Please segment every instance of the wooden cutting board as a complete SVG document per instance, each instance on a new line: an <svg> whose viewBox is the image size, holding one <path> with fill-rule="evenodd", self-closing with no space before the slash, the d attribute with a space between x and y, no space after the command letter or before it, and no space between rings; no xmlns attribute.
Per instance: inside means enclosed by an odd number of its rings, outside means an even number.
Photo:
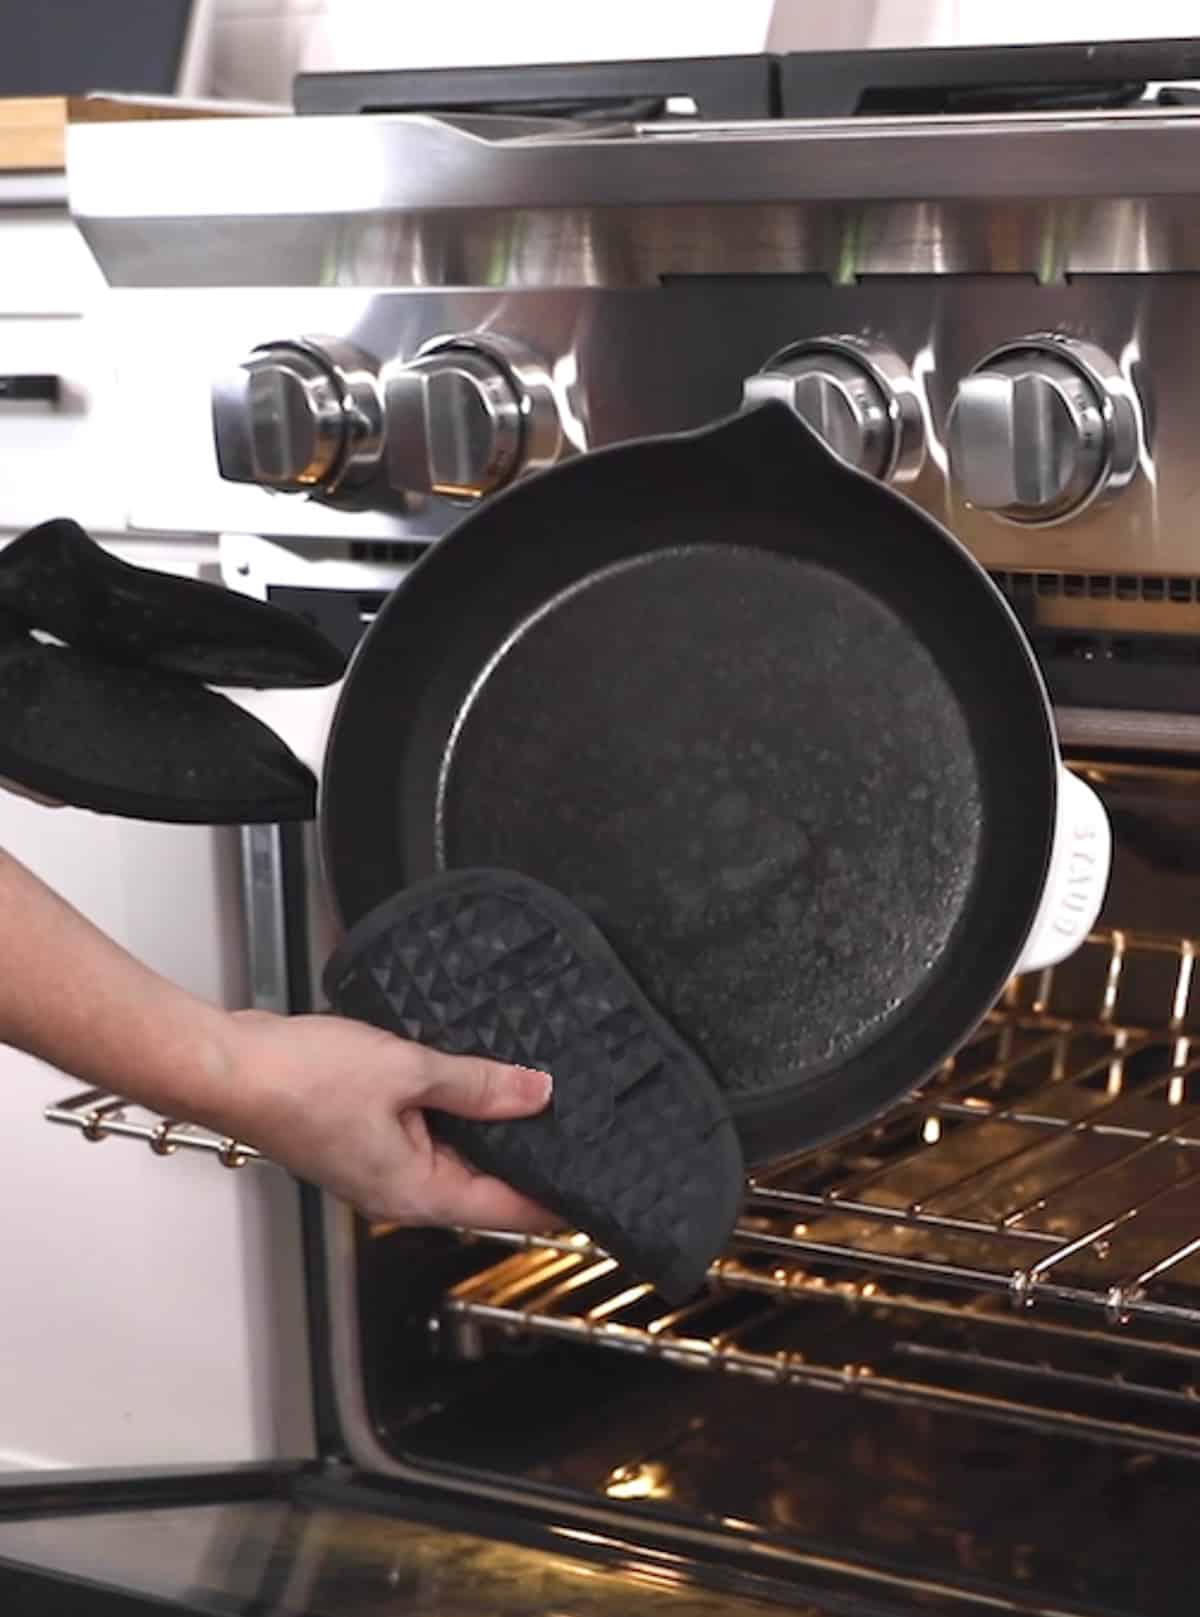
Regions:
<svg viewBox="0 0 1200 1617"><path fill-rule="evenodd" d="M156 120L203 117L261 115L286 110L229 103L175 100L171 98L95 96L16 98L0 99L0 173L18 171L62 171L65 166L66 129L70 123Z"/></svg>

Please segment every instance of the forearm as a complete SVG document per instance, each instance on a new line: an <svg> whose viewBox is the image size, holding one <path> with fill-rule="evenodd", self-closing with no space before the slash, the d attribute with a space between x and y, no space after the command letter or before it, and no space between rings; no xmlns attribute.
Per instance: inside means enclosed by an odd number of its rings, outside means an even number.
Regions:
<svg viewBox="0 0 1200 1617"><path fill-rule="evenodd" d="M377 1218L407 1222L537 1229L547 1225L545 1212L496 1179L472 1171L427 1133L422 1108L430 1107L482 1119L523 1117L541 1111L550 1096L550 1080L542 1074L427 1050L362 1023L326 1016L290 1017L220 1010L172 984L129 955L12 858L0 852L0 1042L20 1048L83 1080L176 1119L196 1122L249 1143L302 1179L317 1183Z"/></svg>
<svg viewBox="0 0 1200 1617"><path fill-rule="evenodd" d="M193 1120L227 1119L241 1108L230 1053L233 1018L159 976L112 941L14 859L0 851L0 1041L29 1052L87 1083L111 1090L164 1113Z"/></svg>

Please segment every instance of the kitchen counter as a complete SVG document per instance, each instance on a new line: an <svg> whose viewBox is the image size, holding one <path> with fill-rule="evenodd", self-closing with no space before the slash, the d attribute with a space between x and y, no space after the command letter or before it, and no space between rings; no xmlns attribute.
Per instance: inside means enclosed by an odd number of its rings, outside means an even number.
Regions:
<svg viewBox="0 0 1200 1617"><path fill-rule="evenodd" d="M280 108L234 103L99 94L86 96L0 98L0 176L62 175L66 168L67 127L78 123L154 121L279 113Z"/></svg>

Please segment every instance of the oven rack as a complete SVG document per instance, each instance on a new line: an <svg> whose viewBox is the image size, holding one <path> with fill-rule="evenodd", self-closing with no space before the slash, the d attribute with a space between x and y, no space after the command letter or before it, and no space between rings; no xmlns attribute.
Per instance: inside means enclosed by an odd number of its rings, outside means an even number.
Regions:
<svg viewBox="0 0 1200 1617"><path fill-rule="evenodd" d="M1141 1321L1194 1330L1200 1323L1200 1068L1193 995L1196 942L1113 931L1094 935L1059 984L1053 971L1012 984L1000 1006L958 1056L909 1104L840 1149L816 1154L752 1181L736 1244L777 1265L785 1281L791 1265L819 1264L904 1281L1003 1295L1022 1313L1040 1303L1100 1312L1110 1327ZM1059 989L1068 1000L1095 995L1084 1014L1059 1015L1054 1004ZM1155 996L1161 1004L1156 1022L1126 1017L1125 1006L1144 1013Z"/></svg>
<svg viewBox="0 0 1200 1617"><path fill-rule="evenodd" d="M913 1407L935 1414L966 1415L1043 1430L1049 1428L1143 1451L1194 1455L1200 1447L1200 1347L1016 1316L979 1300L965 1308L938 1298L893 1289L878 1280L836 1281L801 1271L768 1276L731 1256L715 1266L708 1291L682 1307L669 1309L647 1284L631 1283L614 1261L578 1239L513 1236L501 1238L522 1250L457 1284L447 1295L432 1326L441 1349L449 1358L479 1360L493 1347L539 1339L607 1350L684 1369Z"/></svg>
<svg viewBox="0 0 1200 1617"><path fill-rule="evenodd" d="M1079 1436L1128 1449L1195 1456L1200 1450L1200 1030L1193 998L1194 941L1113 931L1096 933L1070 965L1014 984L972 1040L912 1101L855 1138L752 1179L744 1212L728 1252L711 1267L705 1292L683 1308L670 1309L646 1286L635 1283L585 1237L502 1234L479 1238L509 1251L452 1288L432 1324L448 1354L472 1359L530 1340L609 1350L687 1370L913 1408L935 1419L957 1415Z"/></svg>
<svg viewBox="0 0 1200 1617"><path fill-rule="evenodd" d="M758 1286L786 1293L796 1273L813 1269L1005 1297L1023 1314L1042 1303L1098 1313L1110 1327L1140 1322L1195 1331L1200 1322L1200 994L1194 993L1195 940L1114 930L1097 932L1065 966L1012 982L1000 1004L956 1058L911 1101L852 1139L752 1179L731 1254L762 1271ZM48 1120L76 1128L87 1139L134 1138L161 1156L183 1149L206 1151L229 1168L264 1159L252 1148L191 1125L155 1117L113 1095L89 1089L47 1109ZM570 1237L571 1250L596 1254ZM722 1264L710 1276L720 1286Z"/></svg>
<svg viewBox="0 0 1200 1617"><path fill-rule="evenodd" d="M861 1291L900 1283L937 1290L961 1310L965 1298L999 1300L1024 1320L1036 1308L1092 1315L1109 1329L1138 1325L1200 1337L1200 997L1194 993L1196 941L1115 930L1096 932L1068 965L1011 984L1000 1004L959 1054L916 1097L858 1136L753 1178L729 1255L710 1269L709 1286L718 1291L731 1283L783 1300L848 1275ZM492 1235L490 1240L602 1262L603 1254L584 1239Z"/></svg>
<svg viewBox="0 0 1200 1617"><path fill-rule="evenodd" d="M1144 1452L1200 1453L1200 1004L1194 1002L1195 941L1119 931L1096 932L1071 963L1013 985L971 1041L912 1101L857 1137L755 1178L730 1250L711 1268L704 1294L673 1310L582 1236L477 1235L482 1251L508 1250L450 1289L430 1327L447 1355L472 1360L531 1341L603 1349L692 1371L909 1407L936 1419L954 1414L1078 1436Z"/></svg>
<svg viewBox="0 0 1200 1617"><path fill-rule="evenodd" d="M265 1162L265 1158L252 1146L218 1134L198 1125L162 1117L105 1090L92 1088L73 1094L45 1108L43 1115L46 1121L76 1129L87 1142L99 1143L111 1138L142 1142L157 1156L172 1156L180 1149L204 1152L214 1157L226 1168L236 1169L250 1162Z"/></svg>

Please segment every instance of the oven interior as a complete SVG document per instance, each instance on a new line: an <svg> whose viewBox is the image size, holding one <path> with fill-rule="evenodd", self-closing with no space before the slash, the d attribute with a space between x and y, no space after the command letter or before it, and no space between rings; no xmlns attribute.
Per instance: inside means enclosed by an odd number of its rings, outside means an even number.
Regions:
<svg viewBox="0 0 1200 1617"><path fill-rule="evenodd" d="M964 1049L906 1105L855 1137L752 1180L736 1238L693 1303L671 1310L580 1237L460 1236L360 1225L357 1246L362 1363L371 1425L398 1464L705 1527L757 1548L832 1541L864 1561L947 1567L973 1580L1134 1599L1140 1611L1174 1610L1174 1575L1200 1459L1200 987L1194 979L1198 870L1193 839L1200 774L1183 764L1072 759L1105 795L1118 836L1117 865L1102 922L1080 953L1058 969L1016 981Z"/></svg>

